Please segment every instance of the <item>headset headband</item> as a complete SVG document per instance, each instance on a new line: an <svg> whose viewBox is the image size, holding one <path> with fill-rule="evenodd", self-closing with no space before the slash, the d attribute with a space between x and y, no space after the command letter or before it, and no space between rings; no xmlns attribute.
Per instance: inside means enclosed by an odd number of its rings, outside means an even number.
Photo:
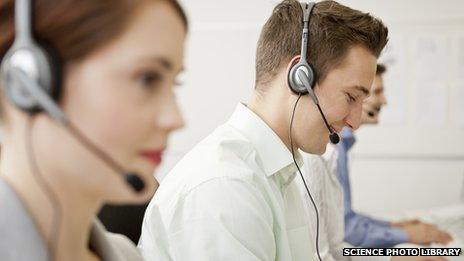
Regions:
<svg viewBox="0 0 464 261"><path fill-rule="evenodd" d="M300 3L301 7L303 11L303 27L302 40L301 55L300 60L302 60L306 61L307 50L307 46L309 37L309 28L310 18L315 5L315 2L311 2L309 3Z"/></svg>

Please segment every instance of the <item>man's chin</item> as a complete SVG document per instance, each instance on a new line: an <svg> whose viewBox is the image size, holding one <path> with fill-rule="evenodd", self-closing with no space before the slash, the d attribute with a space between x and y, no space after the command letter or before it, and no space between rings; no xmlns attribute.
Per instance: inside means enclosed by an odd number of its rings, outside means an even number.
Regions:
<svg viewBox="0 0 464 261"><path fill-rule="evenodd" d="M321 147L321 149L317 152L319 153L315 153L318 155L322 155L326 152L327 146L328 143L325 144L325 145Z"/></svg>

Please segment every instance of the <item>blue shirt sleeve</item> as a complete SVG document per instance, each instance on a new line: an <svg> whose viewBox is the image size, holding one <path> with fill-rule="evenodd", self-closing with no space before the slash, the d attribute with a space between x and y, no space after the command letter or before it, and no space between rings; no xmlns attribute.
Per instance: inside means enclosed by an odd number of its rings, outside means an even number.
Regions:
<svg viewBox="0 0 464 261"><path fill-rule="evenodd" d="M354 246L363 247L391 247L397 244L408 242L409 240L408 236L405 231L399 228L391 227L390 223L388 222L376 219L357 213L352 210L351 195L351 191L348 166L348 158L347 154L349 149L351 148L355 141L353 134L345 132L346 135L342 136L342 140L337 147L338 151L337 168L337 176L343 189L344 203L345 235L345 241Z"/></svg>
<svg viewBox="0 0 464 261"><path fill-rule="evenodd" d="M409 240L408 236L405 231L399 228L392 227L388 224L365 216L359 215L355 211L351 211L345 214L345 241L355 246L362 247L391 247L397 244L408 242Z"/></svg>
<svg viewBox="0 0 464 261"><path fill-rule="evenodd" d="M376 224L377 225L385 227L391 227L390 222L379 219L374 218L364 215L360 213L356 213L360 218L369 219L371 222Z"/></svg>

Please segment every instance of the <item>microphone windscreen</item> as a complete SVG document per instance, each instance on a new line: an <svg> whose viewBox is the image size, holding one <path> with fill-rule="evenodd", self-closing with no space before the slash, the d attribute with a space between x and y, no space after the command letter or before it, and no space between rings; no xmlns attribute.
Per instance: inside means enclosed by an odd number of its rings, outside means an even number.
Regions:
<svg viewBox="0 0 464 261"><path fill-rule="evenodd" d="M332 144L334 144L334 145L339 143L340 139L339 135L335 132L332 132L329 136L329 138Z"/></svg>
<svg viewBox="0 0 464 261"><path fill-rule="evenodd" d="M133 173L124 173L124 178L127 183L137 192L139 192L143 190L145 186L145 184L143 181L137 174Z"/></svg>

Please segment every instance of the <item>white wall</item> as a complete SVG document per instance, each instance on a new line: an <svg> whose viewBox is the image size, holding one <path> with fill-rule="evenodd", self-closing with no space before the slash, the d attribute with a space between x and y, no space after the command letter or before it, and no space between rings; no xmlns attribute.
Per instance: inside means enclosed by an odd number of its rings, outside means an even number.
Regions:
<svg viewBox="0 0 464 261"><path fill-rule="evenodd" d="M359 141L353 152L352 172L353 202L358 209L381 216L392 216L414 209L424 209L458 202L460 191L464 183L464 139L464 112L463 101L464 95L464 1L367 1L345 1L377 15L389 25L391 42L388 49L382 58L390 67L385 80L387 96L389 103L383 114L381 125L364 127L358 133Z"/></svg>
<svg viewBox="0 0 464 261"><path fill-rule="evenodd" d="M464 96L464 1L456 0L435 1L427 0L347 0L341 2L358 9L370 12L383 19L390 29L391 46L382 58L389 66L389 72L386 76L386 85L389 104L383 115L383 124L376 127L364 127L358 133L358 143L353 151L352 174L353 198L355 207L364 211L383 216L394 215L409 209L433 207L457 202L460 188L463 184L464 166ZM183 4L189 14L191 25L187 49L185 86L179 91L179 99L188 126L172 137L165 164L158 174L161 178L182 155L220 124L226 121L239 101L247 101L252 92L254 83L254 55L260 29L278 0L183 0ZM421 49L436 51L436 55L422 54ZM423 42L432 44L421 46Z"/></svg>

